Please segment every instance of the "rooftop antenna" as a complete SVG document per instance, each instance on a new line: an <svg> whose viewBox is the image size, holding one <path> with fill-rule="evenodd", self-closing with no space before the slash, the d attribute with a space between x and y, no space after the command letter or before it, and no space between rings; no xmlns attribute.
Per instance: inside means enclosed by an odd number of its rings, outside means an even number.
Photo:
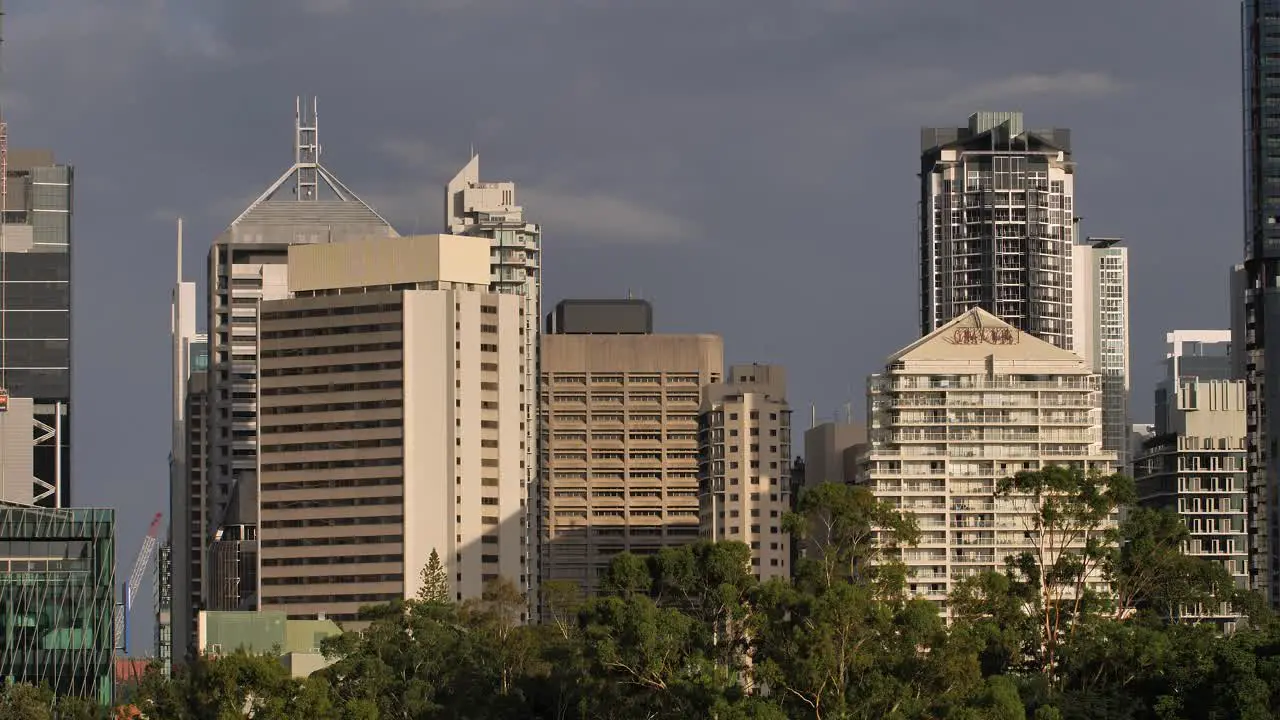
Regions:
<svg viewBox="0 0 1280 720"><path fill-rule="evenodd" d="M811 420L810 429L815 428L817 423L816 420L817 416L816 411L816 404L811 404Z"/></svg>
<svg viewBox="0 0 1280 720"><path fill-rule="evenodd" d="M477 155L474 142L471 142L469 149L469 159L473 159Z"/></svg>
<svg viewBox="0 0 1280 720"><path fill-rule="evenodd" d="M318 197L319 163L318 122L318 99L312 96L309 111L303 104L303 99L299 95L296 99L295 124L295 163L296 169L294 193L297 201L316 201Z"/></svg>
<svg viewBox="0 0 1280 720"><path fill-rule="evenodd" d="M183 245L183 220L180 216L177 220L177 235L176 242L177 246L176 259L176 282L181 284L183 275L182 257Z"/></svg>

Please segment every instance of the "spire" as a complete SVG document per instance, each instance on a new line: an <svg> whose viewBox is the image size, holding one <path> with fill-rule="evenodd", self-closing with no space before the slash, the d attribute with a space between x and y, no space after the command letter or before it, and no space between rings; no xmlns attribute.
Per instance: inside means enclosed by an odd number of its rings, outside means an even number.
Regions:
<svg viewBox="0 0 1280 720"><path fill-rule="evenodd" d="M181 284L183 276L182 254L183 248L183 220L180 216L177 220L177 234L176 243L177 247L176 258L176 282Z"/></svg>
<svg viewBox="0 0 1280 720"><path fill-rule="evenodd" d="M318 199L319 154L318 133L318 98L312 96L309 110L304 106L302 97L296 97L295 126L295 182L294 193L297 200L313 202Z"/></svg>

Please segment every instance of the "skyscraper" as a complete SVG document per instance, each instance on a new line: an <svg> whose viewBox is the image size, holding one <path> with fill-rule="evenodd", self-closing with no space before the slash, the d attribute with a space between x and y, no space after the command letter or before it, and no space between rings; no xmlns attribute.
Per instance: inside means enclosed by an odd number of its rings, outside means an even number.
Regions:
<svg viewBox="0 0 1280 720"><path fill-rule="evenodd" d="M919 230L920 234L920 332L926 335L972 307L981 307L1017 328L1065 349L1072 349L1072 248L1074 240L1074 170L1069 129L1026 130L1020 112L976 112L964 128L923 128L921 146Z"/></svg>
<svg viewBox="0 0 1280 720"><path fill-rule="evenodd" d="M541 226L525 221L523 207L517 203L515 182L481 182L479 172L479 156L473 153L468 162L445 187L445 231L452 234L482 237L491 241L491 291L501 294L514 294L522 297L524 310L525 376L523 382L525 417L524 421L526 458L522 468L523 480L528 490L528 506L536 520L539 495L538 489L539 441L538 420L542 275ZM539 533L531 524L527 540L531 548L531 562L536 562ZM538 571L535 565L527 570L530 596L535 597Z"/></svg>
<svg viewBox="0 0 1280 720"><path fill-rule="evenodd" d="M1280 270L1280 155L1275 151L1280 145L1280 62L1280 4L1280 0L1246 0L1242 4L1244 176L1245 202L1245 230L1243 278L1237 287L1243 290L1244 310L1242 321L1232 322L1244 335L1243 354L1246 387L1249 485L1251 578L1254 587L1267 597L1272 607L1280 607L1280 516L1276 511L1280 497L1280 406L1280 379L1267 377L1280 370Z"/></svg>
<svg viewBox="0 0 1280 720"><path fill-rule="evenodd" d="M213 244L208 258L208 332L209 338L207 487L209 554L205 569L206 610L258 609L258 567L257 544L258 502L257 411L258 303L288 297L287 262L289 245L332 242L369 237L398 237L391 225L321 164L316 104L304 105L300 98L296 106L294 163L234 220Z"/></svg>
<svg viewBox="0 0 1280 720"><path fill-rule="evenodd" d="M528 518L523 467L526 462L524 308L520 296L490 291L488 241L477 237L430 235L291 246L288 252L290 297L261 303L259 406L261 601L263 610L280 610L301 619L322 613L337 621L356 621L361 606L416 596L421 571L434 551L444 564L454 599L480 598L487 582L501 578L528 588Z"/></svg>
<svg viewBox="0 0 1280 720"><path fill-rule="evenodd" d="M1129 421L1130 386L1129 315L1129 270L1127 250L1117 238L1090 238L1074 246L1072 281L1072 349L1102 376L1102 437L1104 448L1117 454L1117 470L1130 473L1130 445L1131 425Z"/></svg>
<svg viewBox="0 0 1280 720"><path fill-rule="evenodd" d="M70 504L71 311L72 193L74 173L72 167L56 163L51 150L10 150L4 179L7 184L0 245L0 387L5 393L3 445L0 449L0 499L51 506Z"/></svg>
<svg viewBox="0 0 1280 720"><path fill-rule="evenodd" d="M169 526L167 543L170 560L168 595L171 651L178 661L184 660L194 641L196 615L201 606L202 577L205 545L204 467L203 434L200 425L205 419L202 402L192 405L191 387L206 384L208 365L207 336L196 332L197 322L196 283L182 280L182 221L178 220L177 273L171 296L171 394L172 432L169 462L170 480Z"/></svg>

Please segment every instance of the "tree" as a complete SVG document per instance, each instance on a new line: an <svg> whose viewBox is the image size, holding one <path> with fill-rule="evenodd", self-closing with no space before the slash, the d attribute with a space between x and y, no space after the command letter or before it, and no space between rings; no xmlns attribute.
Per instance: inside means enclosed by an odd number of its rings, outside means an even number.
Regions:
<svg viewBox="0 0 1280 720"><path fill-rule="evenodd" d="M417 592L417 598L420 602L434 604L446 604L452 602L452 592L447 571L439 556L437 551L433 548L427 562L420 572L421 585Z"/></svg>
<svg viewBox="0 0 1280 720"><path fill-rule="evenodd" d="M52 720L53 694L44 688L38 688L26 683L5 684L0 692L0 720Z"/></svg>
<svg viewBox="0 0 1280 720"><path fill-rule="evenodd" d="M1132 478L1119 474L1106 476L1077 467L1049 466L1040 470L1020 472L998 483L996 497L1009 507L1021 509L1030 549L1010 560L1011 573L1020 581L1028 583L1036 589L1029 608L1038 616L1040 668L1047 677L1053 678L1063 631L1073 632L1090 604L1101 600L1093 586L1103 580L1102 569L1120 540L1116 521L1117 508L1132 503L1135 496Z"/></svg>
<svg viewBox="0 0 1280 720"><path fill-rule="evenodd" d="M1176 622L1200 616L1203 612L1238 600L1233 579L1221 563L1186 555L1182 550L1191 536L1181 518L1173 511L1136 508L1131 510L1120 528L1120 543L1108 569L1116 591L1117 617L1126 618L1141 610L1147 610L1162 618Z"/></svg>
<svg viewBox="0 0 1280 720"><path fill-rule="evenodd" d="M784 525L797 541L806 543L809 550L800 564L798 574L801 581L829 587L839 580L874 575L872 561L881 561L877 570L882 573L888 570L883 561L893 557L892 551L902 545L912 545L918 540L919 533L913 516L902 514L890 505L879 500L865 487L834 483L823 483L802 493L793 512L784 517Z"/></svg>

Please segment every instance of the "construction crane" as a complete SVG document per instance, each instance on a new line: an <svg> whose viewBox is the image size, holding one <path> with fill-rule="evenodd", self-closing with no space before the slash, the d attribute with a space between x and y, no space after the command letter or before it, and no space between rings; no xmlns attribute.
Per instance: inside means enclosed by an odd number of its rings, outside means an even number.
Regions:
<svg viewBox="0 0 1280 720"><path fill-rule="evenodd" d="M127 655L129 650L128 631L128 622L135 598L143 577L156 553L158 543L157 536L163 513L156 513L138 554L129 580L122 585L121 600L115 607L114 630L114 648Z"/></svg>

